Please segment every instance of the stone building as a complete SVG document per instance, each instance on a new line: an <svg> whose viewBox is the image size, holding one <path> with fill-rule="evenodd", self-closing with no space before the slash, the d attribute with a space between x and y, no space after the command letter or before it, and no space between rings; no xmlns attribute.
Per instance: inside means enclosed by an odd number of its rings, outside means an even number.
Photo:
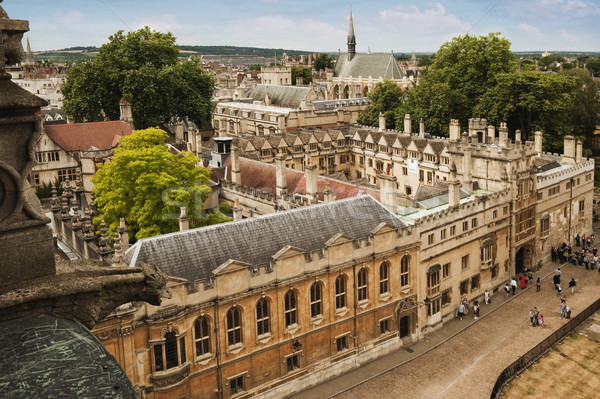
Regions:
<svg viewBox="0 0 600 399"><path fill-rule="evenodd" d="M261 83L266 85L285 86L291 86L292 82L291 67L267 67L261 66Z"/></svg>

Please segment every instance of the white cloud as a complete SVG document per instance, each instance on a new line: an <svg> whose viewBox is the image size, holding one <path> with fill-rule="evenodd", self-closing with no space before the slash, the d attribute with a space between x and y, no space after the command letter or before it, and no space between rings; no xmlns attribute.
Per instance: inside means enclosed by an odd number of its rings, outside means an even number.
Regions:
<svg viewBox="0 0 600 399"><path fill-rule="evenodd" d="M148 16L143 16L135 19L134 23L135 29L139 29L147 26L157 31L165 33L168 32L176 32L181 30L182 26L177 20L176 16L172 14L164 14L166 15Z"/></svg>
<svg viewBox="0 0 600 399"><path fill-rule="evenodd" d="M85 23L85 18L81 12L77 10L72 10L64 14L60 8L53 15L54 21L58 24L62 26L77 25Z"/></svg>
<svg viewBox="0 0 600 399"><path fill-rule="evenodd" d="M524 33L536 35L537 36L541 35L541 33L539 29L533 26L526 23L521 23L517 26L518 30Z"/></svg>
<svg viewBox="0 0 600 399"><path fill-rule="evenodd" d="M573 42L577 42L580 40L579 37L573 34L568 32L563 29L561 29L560 32L561 37L562 37L567 40Z"/></svg>
<svg viewBox="0 0 600 399"><path fill-rule="evenodd" d="M400 5L392 9L380 11L377 22L388 25L388 29L401 30L409 32L414 31L420 32L425 31L429 32L434 31L438 32L453 31L465 32L470 29L470 24L462 21L456 16L448 12L444 6L440 3L432 3L427 6L427 8L421 11L418 7L414 5L408 6Z"/></svg>

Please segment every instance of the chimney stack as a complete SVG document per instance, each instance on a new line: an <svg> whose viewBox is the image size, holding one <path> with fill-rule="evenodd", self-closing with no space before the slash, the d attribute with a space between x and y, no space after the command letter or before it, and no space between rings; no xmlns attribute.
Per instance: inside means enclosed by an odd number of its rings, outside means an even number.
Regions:
<svg viewBox="0 0 600 399"><path fill-rule="evenodd" d="M543 135L541 131L536 131L534 135L534 144L535 152L536 152L538 156L542 156L543 150L542 145L543 139Z"/></svg>
<svg viewBox="0 0 600 399"><path fill-rule="evenodd" d="M128 123L133 126L132 108L131 103L127 102L122 99L120 101L120 120L121 120Z"/></svg>
<svg viewBox="0 0 600 399"><path fill-rule="evenodd" d="M404 121L404 134L409 135L412 133L411 118L410 114L405 114Z"/></svg>
<svg viewBox="0 0 600 399"><path fill-rule="evenodd" d="M499 146L505 148L509 147L508 146L508 130L506 122L501 122L498 131L499 129Z"/></svg>
<svg viewBox="0 0 600 399"><path fill-rule="evenodd" d="M240 205L239 202L239 198L236 198L235 201L234 205L232 208L233 213L233 217L234 221L237 221L242 220L242 215L243 209Z"/></svg>
<svg viewBox="0 0 600 399"><path fill-rule="evenodd" d="M318 203L318 198L317 196L318 192L318 187L317 183L318 179L318 173L316 165L306 165L305 169L306 189L306 195L311 198L311 203Z"/></svg>
<svg viewBox="0 0 600 399"><path fill-rule="evenodd" d="M328 203L329 202L333 202L333 193L330 187L330 185L328 182L326 185L326 188L323 194L324 194L324 202Z"/></svg>
<svg viewBox="0 0 600 399"><path fill-rule="evenodd" d="M460 139L460 127L459 120L457 119L451 119L449 129L449 137L450 141L458 142Z"/></svg>
<svg viewBox="0 0 600 399"><path fill-rule="evenodd" d="M237 146L232 146L231 149L231 155L232 163L231 161L232 179L232 183L237 184L241 184L241 174L239 162L239 155Z"/></svg>
<svg viewBox="0 0 600 399"><path fill-rule="evenodd" d="M488 141L489 143L493 143L495 140L495 128L493 125L489 125L487 128Z"/></svg>
<svg viewBox="0 0 600 399"><path fill-rule="evenodd" d="M180 231L184 231L189 230L189 220L187 214L187 208L184 206L180 207L181 213L179 217L179 221Z"/></svg>
<svg viewBox="0 0 600 399"><path fill-rule="evenodd" d="M562 158L562 162L567 163L575 163L575 140L574 136L568 135L564 137L564 153Z"/></svg>
<svg viewBox="0 0 600 399"><path fill-rule="evenodd" d="M575 162L577 163L581 163L582 159L582 148L583 144L582 141L578 140L576 144L576 153Z"/></svg>
<svg viewBox="0 0 600 399"><path fill-rule="evenodd" d="M464 149L463 166L463 185L468 192L472 192L472 185L471 162L471 147L467 142L468 138L468 134L464 131L463 136Z"/></svg>
<svg viewBox="0 0 600 399"><path fill-rule="evenodd" d="M175 128L175 136L176 142L180 142L184 141L183 126L183 125L182 121L178 120L176 123Z"/></svg>
<svg viewBox="0 0 600 399"><path fill-rule="evenodd" d="M450 179L448 183L448 201L449 207L455 207L459 205L460 201L460 181L456 177L456 166L453 161L450 168L451 175Z"/></svg>
<svg viewBox="0 0 600 399"><path fill-rule="evenodd" d="M425 126L423 118L420 118L419 125L419 135L420 137L424 137L425 130Z"/></svg>
<svg viewBox="0 0 600 399"><path fill-rule="evenodd" d="M118 230L117 230L120 235L121 241L121 246L123 251L126 251L129 247L129 241L128 230L124 218L120 218L120 221Z"/></svg>
<svg viewBox="0 0 600 399"><path fill-rule="evenodd" d="M521 145L522 137L521 130L519 129L518 128L515 132L515 144L517 145Z"/></svg>
<svg viewBox="0 0 600 399"><path fill-rule="evenodd" d="M275 156L276 172L276 195L279 200L284 197L287 191L287 183L286 174L285 157L281 151Z"/></svg>
<svg viewBox="0 0 600 399"><path fill-rule="evenodd" d="M379 176L380 186L380 202L389 210L395 214L397 205L396 197L397 189L396 191L397 179L395 176L385 175L383 174Z"/></svg>
<svg viewBox="0 0 600 399"><path fill-rule="evenodd" d="M381 112L379 114L379 130L380 132L386 130L386 119L385 115Z"/></svg>

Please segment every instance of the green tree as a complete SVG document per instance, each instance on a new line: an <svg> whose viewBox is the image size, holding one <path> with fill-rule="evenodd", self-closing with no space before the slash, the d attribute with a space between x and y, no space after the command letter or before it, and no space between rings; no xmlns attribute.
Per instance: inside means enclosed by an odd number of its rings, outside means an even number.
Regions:
<svg viewBox="0 0 600 399"><path fill-rule="evenodd" d="M118 120L120 116L119 100L123 99L131 103L134 125L139 129L167 124L173 117L188 118L199 125L209 119L212 111L211 99L214 83L210 75L198 67L197 59L179 62L179 49L172 34L156 32L147 27L125 35L122 30L109 37L109 42L103 45L95 59L71 68L62 90L64 98L64 110L79 122L86 121Z"/></svg>
<svg viewBox="0 0 600 399"><path fill-rule="evenodd" d="M573 102L573 93L576 86L576 79L569 76L550 74L532 71L525 72L505 73L497 75L497 85L489 90L481 99L474 112L474 116L486 117L490 123L497 124L502 121L507 122L510 127L521 129L524 140L529 139L534 131L539 130L543 131L548 149L562 148L562 137L570 132L569 117L568 112Z"/></svg>
<svg viewBox="0 0 600 399"><path fill-rule="evenodd" d="M203 204L211 190L208 186L209 172L204 168L195 166L199 161L191 152L185 152L175 155L170 152L166 144L167 133L157 128L133 131L132 135L121 138L112 160L102 165L92 179L99 215L94 222L99 223L102 219L108 224L110 233L114 234L119 224L119 219L123 217L136 239L178 231L178 218L181 206L187 207L190 224L195 227L232 220L219 213L207 215L204 211Z"/></svg>
<svg viewBox="0 0 600 399"><path fill-rule="evenodd" d="M300 76L303 80L303 84L308 84L312 82L312 72L310 68L308 68L297 66L291 66L291 75L292 85L296 85L296 79Z"/></svg>
<svg viewBox="0 0 600 399"><path fill-rule="evenodd" d="M317 71L324 70L328 68L333 68L333 61L332 57L325 53L321 53L315 60L313 65L315 70Z"/></svg>
<svg viewBox="0 0 600 399"><path fill-rule="evenodd" d="M396 123L395 114L396 110L404 100L406 93L391 80L385 80L382 82L378 83L373 91L367 95L372 100L372 104L368 105L364 111L358 116L358 123L369 126L378 126L379 122L379 114L382 113L386 116L386 128L391 129L395 129L402 124Z"/></svg>
<svg viewBox="0 0 600 399"><path fill-rule="evenodd" d="M590 76L590 72L581 68L565 70L560 74L576 78L576 86L573 93L573 102L571 107L567 111L571 127L572 134L585 139L587 148L591 148L591 144L595 129L600 122L600 82Z"/></svg>
<svg viewBox="0 0 600 399"><path fill-rule="evenodd" d="M428 131L435 134L442 134L447 135L449 120L458 119L463 126L467 124L469 118L473 116L473 111L481 96L489 89L495 86L497 82L497 76L502 73L512 72L517 67L510 49L510 42L500 37L498 33L491 33L486 36L472 36L468 35L457 37L442 45L436 54L433 62L417 86L409 92L408 102L398 110L397 115L398 120L402 119L407 111L416 119L423 118Z"/></svg>
<svg viewBox="0 0 600 399"><path fill-rule="evenodd" d="M600 57L595 57L597 58L591 58L585 61L585 64L587 68L592 74L595 77L600 77Z"/></svg>

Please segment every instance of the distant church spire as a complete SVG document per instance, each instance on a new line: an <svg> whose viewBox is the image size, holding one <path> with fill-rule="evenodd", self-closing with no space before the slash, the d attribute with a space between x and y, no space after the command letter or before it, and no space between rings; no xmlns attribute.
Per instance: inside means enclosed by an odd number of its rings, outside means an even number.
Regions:
<svg viewBox="0 0 600 399"><path fill-rule="evenodd" d="M355 55L356 49L355 50L356 44L356 40L354 32L353 21L352 11L350 11L349 27L348 36L348 43L347 41L348 47L348 61L351 61Z"/></svg>
<svg viewBox="0 0 600 399"><path fill-rule="evenodd" d="M31 49L30 45L29 38L27 38L27 44L26 61L25 65L28 66L34 66L35 64L35 63Z"/></svg>

